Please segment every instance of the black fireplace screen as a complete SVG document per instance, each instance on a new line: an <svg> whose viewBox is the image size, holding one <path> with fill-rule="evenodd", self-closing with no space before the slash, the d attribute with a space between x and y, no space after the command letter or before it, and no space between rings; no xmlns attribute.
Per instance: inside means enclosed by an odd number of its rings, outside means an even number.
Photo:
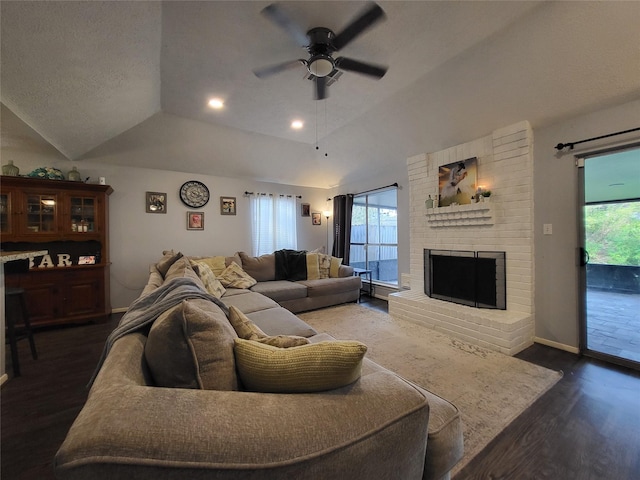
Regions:
<svg viewBox="0 0 640 480"><path fill-rule="evenodd" d="M506 309L506 252L483 252L438 250L424 249L424 291L429 297L479 308Z"/></svg>

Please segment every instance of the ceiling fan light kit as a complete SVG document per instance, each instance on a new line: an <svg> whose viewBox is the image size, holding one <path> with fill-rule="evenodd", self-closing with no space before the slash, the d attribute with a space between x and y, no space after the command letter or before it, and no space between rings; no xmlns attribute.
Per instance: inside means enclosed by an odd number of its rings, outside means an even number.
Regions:
<svg viewBox="0 0 640 480"><path fill-rule="evenodd" d="M304 64L311 75L307 77L315 83L314 95L317 100L322 100L328 96L328 86L336 81L339 77L340 70L356 72L377 79L382 78L387 71L387 67L344 57L333 58L332 53L339 51L372 26L385 18L384 10L372 1L337 36L332 30L324 27L315 27L304 33L304 29L292 20L283 8L276 4L270 4L261 13L282 29L300 46L305 47L309 54L309 59L299 59L265 67L254 70L254 74L261 79L296 67L300 64Z"/></svg>

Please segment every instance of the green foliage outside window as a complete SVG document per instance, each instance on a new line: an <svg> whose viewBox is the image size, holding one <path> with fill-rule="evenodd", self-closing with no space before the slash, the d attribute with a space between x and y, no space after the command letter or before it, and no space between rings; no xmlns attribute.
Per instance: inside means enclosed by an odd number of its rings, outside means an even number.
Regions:
<svg viewBox="0 0 640 480"><path fill-rule="evenodd" d="M586 248L589 253L590 263L597 264L640 266L640 201L630 202L593 205L585 206L585 224Z"/></svg>

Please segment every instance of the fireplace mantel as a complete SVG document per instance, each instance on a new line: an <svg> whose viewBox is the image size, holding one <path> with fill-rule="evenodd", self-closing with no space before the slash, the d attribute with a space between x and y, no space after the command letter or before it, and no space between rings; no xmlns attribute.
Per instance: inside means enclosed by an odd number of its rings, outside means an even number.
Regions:
<svg viewBox="0 0 640 480"><path fill-rule="evenodd" d="M433 208L426 209L426 217L431 227L446 227L473 226L494 225L494 207L492 203L486 202L481 203Z"/></svg>

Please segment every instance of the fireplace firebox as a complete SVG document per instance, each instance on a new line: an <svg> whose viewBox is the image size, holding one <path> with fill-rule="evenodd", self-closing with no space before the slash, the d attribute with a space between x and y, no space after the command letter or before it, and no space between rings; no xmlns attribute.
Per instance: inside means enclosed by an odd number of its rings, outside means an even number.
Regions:
<svg viewBox="0 0 640 480"><path fill-rule="evenodd" d="M424 249L424 291L429 297L478 308L506 309L506 252L459 251Z"/></svg>

